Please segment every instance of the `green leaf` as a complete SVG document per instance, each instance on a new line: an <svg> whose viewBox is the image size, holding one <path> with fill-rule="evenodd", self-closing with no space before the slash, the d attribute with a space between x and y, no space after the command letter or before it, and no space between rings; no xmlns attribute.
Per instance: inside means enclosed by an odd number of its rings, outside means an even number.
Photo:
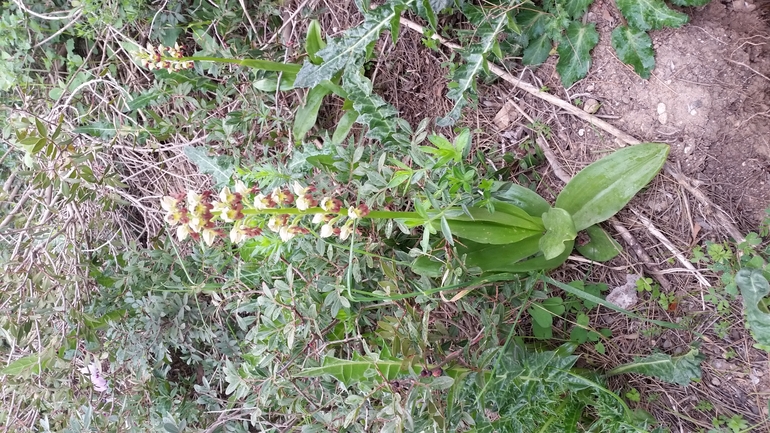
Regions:
<svg viewBox="0 0 770 433"><path fill-rule="evenodd" d="M626 373L636 373L658 378L664 381L680 385L685 385L689 384L691 380L696 380L701 378L701 372L700 365L705 356L699 354L698 349L693 349L686 354L676 357L661 353L654 354L644 358L635 358L633 362L628 364L622 365L613 369L607 373L608 376Z"/></svg>
<svg viewBox="0 0 770 433"><path fill-rule="evenodd" d="M610 218L627 204L658 172L664 164L669 151L669 146L661 143L643 143L618 150L583 169L566 185L557 198L555 206L563 209L571 214L575 227L579 231Z"/></svg>
<svg viewBox="0 0 770 433"><path fill-rule="evenodd" d="M645 31L625 26L619 26L613 30L611 37L611 43L621 61L634 67L635 72L643 78L648 79L655 65L654 51L651 38Z"/></svg>
<svg viewBox="0 0 770 433"><path fill-rule="evenodd" d="M499 34L505 31L508 21L507 15L503 14L494 18L490 17L476 29L475 36L479 39L479 43L474 43L463 55L465 62L455 70L447 97L455 102L449 113L444 117L437 120L436 125L441 127L453 125L460 117L462 108L467 104L466 97L475 97L477 76L488 69L486 57L494 48Z"/></svg>
<svg viewBox="0 0 770 433"><path fill-rule="evenodd" d="M316 65L309 61L305 61L295 80L295 87L313 87L325 80L331 80L333 76L343 69L357 69L362 65L366 55L368 46L379 39L380 33L384 30L390 28L394 18L398 19L401 10L400 6L410 6L415 0L398 0L389 2L365 14L365 21L360 25L349 29L339 38L330 39L326 47L317 52L317 56L321 57L323 61L320 65Z"/></svg>
<svg viewBox="0 0 770 433"><path fill-rule="evenodd" d="M311 62L316 65L321 63L322 59L316 54L327 45L323 38L320 22L318 20L312 20L308 26L305 48Z"/></svg>
<svg viewBox="0 0 770 433"><path fill-rule="evenodd" d="M345 139L349 133L356 121L359 116L359 113L352 109L345 112L338 123L332 136L332 144L337 145L341 144Z"/></svg>
<svg viewBox="0 0 770 433"><path fill-rule="evenodd" d="M399 131L406 129L405 122L398 117L398 111L381 97L373 92L373 86L370 80L359 73L357 69L349 68L343 72L343 88L347 93L347 98L352 102L354 110L360 114L355 121L368 127L365 137L382 141L386 145L399 140Z"/></svg>
<svg viewBox="0 0 770 433"><path fill-rule="evenodd" d="M687 7L698 7L703 6L712 1L710 0L671 0L672 3L678 6Z"/></svg>
<svg viewBox="0 0 770 433"><path fill-rule="evenodd" d="M505 244L514 243L530 237L537 236L542 232L524 228L485 221L466 221L451 219L446 220L453 234L457 237L475 242L486 244Z"/></svg>
<svg viewBox="0 0 770 433"><path fill-rule="evenodd" d="M370 355L366 357L357 356L352 360L346 360L340 359L330 356L325 357L321 366L312 368L305 369L295 376L300 377L317 377L325 375L329 375L342 382L345 386L349 386L359 381L366 380L374 380L379 382L382 378L389 380L394 380L400 375L409 373L408 366L403 362L399 360L385 359L375 359ZM418 371L420 367L415 367Z"/></svg>
<svg viewBox="0 0 770 433"><path fill-rule="evenodd" d="M758 305L770 292L770 285L760 270L741 269L737 274L735 278L742 295L744 307L744 312L746 315L746 325L757 343L754 347L770 352L770 315L760 310Z"/></svg>
<svg viewBox="0 0 770 433"><path fill-rule="evenodd" d="M474 244L472 249L470 248L466 249L458 248L460 254L466 254L466 260L465 264L469 267L477 267L486 272L507 272L509 268L516 263L536 254L539 252L539 237L531 237L518 242L502 245ZM464 245L471 246L466 241Z"/></svg>
<svg viewBox="0 0 770 433"><path fill-rule="evenodd" d="M546 230L545 234L540 238L539 243L540 249L543 253L546 260L551 260L561 255L565 249L565 244L574 240L577 234L574 224L570 215L567 211L559 208L552 208L542 215L542 220Z"/></svg>
<svg viewBox="0 0 770 433"><path fill-rule="evenodd" d="M444 9L452 5L455 2L452 0L421 0L418 4L418 11L420 15L428 19L428 21L433 29L437 28L437 20L436 15Z"/></svg>
<svg viewBox="0 0 770 433"><path fill-rule="evenodd" d="M443 263L435 260L427 256L419 256L411 265L412 271L419 275L425 276L431 278L438 278L442 276Z"/></svg>
<svg viewBox="0 0 770 433"><path fill-rule="evenodd" d="M552 325L553 317L549 311L548 311L539 304L535 303L534 305L527 310L530 315L536 324L543 328L550 328Z"/></svg>
<svg viewBox="0 0 770 433"><path fill-rule="evenodd" d="M688 22L688 15L673 10L666 6L663 0L616 0L616 5L628 22L629 26L643 31L660 29L664 27L679 27Z"/></svg>
<svg viewBox="0 0 770 433"><path fill-rule="evenodd" d="M196 165L201 173L211 174L214 179L217 186L225 185L229 183L230 178L234 171L233 166L225 166L219 163L216 158L208 156L207 152L203 149L190 146L186 146L182 149L187 158Z"/></svg>
<svg viewBox="0 0 770 433"><path fill-rule="evenodd" d="M521 30L522 34L526 34L531 40L544 34L549 26L552 19L553 19L553 15L541 10L535 8L531 5L520 8L518 15L516 16L518 24Z"/></svg>
<svg viewBox="0 0 770 433"><path fill-rule="evenodd" d="M573 20L579 20L593 2L593 0L560 0L560 2L563 6L566 13L567 12Z"/></svg>
<svg viewBox="0 0 770 433"><path fill-rule="evenodd" d="M522 62L527 65L539 65L546 61L550 54L552 47L552 40L550 36L546 34L542 34L531 41L529 43L523 52Z"/></svg>
<svg viewBox="0 0 770 433"><path fill-rule="evenodd" d="M576 248L579 253L589 259L598 262L606 262L617 256L622 250L620 244L611 237L607 232L597 225L588 226L584 231L589 238L589 242L583 245L578 245Z"/></svg>
<svg viewBox="0 0 770 433"><path fill-rule="evenodd" d="M532 216L540 216L551 208L548 202L535 192L525 187L509 182L505 182L492 194L497 200L517 206ZM495 207L499 206L496 202Z"/></svg>
<svg viewBox="0 0 770 433"><path fill-rule="evenodd" d="M300 142L304 140L305 136L315 124L317 119L318 113L323 102L323 98L332 92L328 88L319 84L308 92L305 105L298 109L296 113L292 132L295 141Z"/></svg>
<svg viewBox="0 0 770 433"><path fill-rule="evenodd" d="M599 40L599 34L595 29L595 25L591 23L584 25L578 22L572 22L567 28L565 34L558 44L557 50L559 55L559 59L556 66L557 71L560 75L562 83L565 87L569 87L576 81L585 77L590 67L591 61L590 52Z"/></svg>
<svg viewBox="0 0 770 433"><path fill-rule="evenodd" d="M0 375L5 375L17 377L27 377L30 375L35 375L40 374L41 371L47 367L48 362L50 362L50 357L46 356L41 357L40 354L33 354L18 359L0 370Z"/></svg>

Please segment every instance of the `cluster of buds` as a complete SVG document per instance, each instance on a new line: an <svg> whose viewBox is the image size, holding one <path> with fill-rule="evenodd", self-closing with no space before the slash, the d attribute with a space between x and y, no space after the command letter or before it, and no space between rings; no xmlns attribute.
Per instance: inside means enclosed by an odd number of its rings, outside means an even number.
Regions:
<svg viewBox="0 0 770 433"><path fill-rule="evenodd" d="M181 60L184 56L181 47L176 43L174 47L166 47L162 45L155 47L148 42L146 49L136 54L142 66L150 70L163 69L172 72L185 69L189 69L193 67L193 61L185 61Z"/></svg>
<svg viewBox="0 0 770 433"><path fill-rule="evenodd" d="M165 220L172 226L178 226L176 232L180 241L190 237L196 240L202 239L210 247L219 237L225 237L225 232L217 223L232 223L229 233L230 242L237 244L249 238L261 235L262 229L256 226L255 215L271 215L265 227L279 235L282 241L286 242L295 236L310 233L309 229L300 225L304 216L313 215L312 224L321 226L319 236L324 237L337 236L341 241L349 238L353 231L356 220L365 217L369 214L369 208L364 204L343 209L343 203L339 199L327 197L321 199L315 198L316 188L312 186L304 187L296 181L291 188L276 188L266 195L255 188L249 188L240 180L235 183L233 190L226 186L216 197L210 190L200 194L191 191L186 194L178 194L165 197L161 200L161 206L166 212Z"/></svg>

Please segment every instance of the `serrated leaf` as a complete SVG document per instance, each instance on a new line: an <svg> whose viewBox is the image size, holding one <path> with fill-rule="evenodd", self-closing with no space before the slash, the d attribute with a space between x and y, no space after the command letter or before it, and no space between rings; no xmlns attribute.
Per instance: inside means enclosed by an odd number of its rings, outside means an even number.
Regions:
<svg viewBox="0 0 770 433"><path fill-rule="evenodd" d="M316 65L308 60L305 61L297 75L294 83L296 87L313 87L325 80L331 80L333 76L341 70L350 68L357 69L364 61L369 45L378 40L381 32L391 27L393 19L397 19L403 7L411 5L416 0L405 0L401 1L391 1L365 14L365 21L360 25L346 30L342 37L329 40L327 46L316 53L323 61L320 65Z"/></svg>
<svg viewBox="0 0 770 433"><path fill-rule="evenodd" d="M770 315L759 309L758 305L761 300L770 293L770 285L760 270L755 270L743 269L737 273L736 280L742 296L746 318L746 325L757 343L754 347L770 352Z"/></svg>
<svg viewBox="0 0 770 433"><path fill-rule="evenodd" d="M579 20L587 10L589 6L593 3L593 0L560 0L560 3L564 6L564 11L568 13L570 17L574 20Z"/></svg>
<svg viewBox="0 0 770 433"><path fill-rule="evenodd" d="M349 68L344 71L342 88L347 92L347 98L352 101L354 110L359 114L355 122L369 127L365 137L382 141L385 145L396 139L396 135L402 126L399 122L398 111L381 97L373 92L373 86L370 80L359 73L357 69Z"/></svg>
<svg viewBox="0 0 770 433"><path fill-rule="evenodd" d="M436 121L437 126L452 126L459 118L463 107L468 104L467 97L475 97L476 85L476 77L488 68L486 57L493 49L497 41L498 35L505 30L508 22L507 15L504 14L495 18L490 18L482 25L477 28L476 36L481 40L475 44L463 55L465 62L455 70L447 97L455 102L452 108L446 116Z"/></svg>
<svg viewBox="0 0 770 433"><path fill-rule="evenodd" d="M667 382L681 385L685 385L689 384L691 380L696 380L701 378L701 372L700 365L705 356L699 354L698 349L694 349L684 355L676 357L661 353L654 354L644 358L635 358L634 362L617 367L608 372L607 375L614 375L626 373L636 373L645 375L655 377Z"/></svg>
<svg viewBox="0 0 770 433"><path fill-rule="evenodd" d="M688 22L688 15L673 10L666 6L663 0L616 0L616 5L626 19L630 26L640 30L656 30L665 27L679 27Z"/></svg>
<svg viewBox="0 0 770 433"><path fill-rule="evenodd" d="M589 259L598 262L606 262L617 256L622 250L620 244L611 237L607 232L597 225L593 225L585 229L585 233L589 238L589 242L583 245L578 245L576 248L580 254Z"/></svg>
<svg viewBox="0 0 770 433"><path fill-rule="evenodd" d="M225 166L219 163L215 157L210 157L204 149L190 146L186 146L182 149L187 158L196 165L201 173L207 174L211 174L215 181L217 186L225 185L229 183L230 178L234 172L234 168L231 166Z"/></svg>
<svg viewBox="0 0 770 433"><path fill-rule="evenodd" d="M620 26L613 30L611 37L611 43L621 61L632 66L637 74L646 79L649 77L655 65L654 51L652 41L646 31L641 30L625 26Z"/></svg>
<svg viewBox="0 0 770 433"><path fill-rule="evenodd" d="M552 49L552 39L546 34L542 34L529 42L529 43L523 52L522 62L527 65L539 65L546 61L549 56Z"/></svg>
<svg viewBox="0 0 770 433"><path fill-rule="evenodd" d="M576 81L585 77L590 67L591 61L590 52L599 40L599 34L595 29L595 25L591 23L584 25L578 22L572 22L567 28L565 33L558 45L557 49L559 57L556 67L564 87L569 87Z"/></svg>
<svg viewBox="0 0 770 433"><path fill-rule="evenodd" d="M711 2L711 0L671 0L672 3L678 6L687 7L698 7L703 6Z"/></svg>
<svg viewBox="0 0 770 433"><path fill-rule="evenodd" d="M521 30L522 34L526 34L531 39L536 38L544 33L549 25L550 20L552 20L553 15L541 10L535 8L531 5L527 5L525 9L524 5L520 8L517 17L517 23Z"/></svg>
<svg viewBox="0 0 770 433"><path fill-rule="evenodd" d="M573 221L568 212L559 208L551 208L541 217L546 230L545 234L539 239L539 247L547 261L553 259L564 253L565 248L565 244L574 240L577 234Z"/></svg>
<svg viewBox="0 0 770 433"><path fill-rule="evenodd" d="M669 146L661 143L643 143L621 149L605 157L583 169L566 185L557 198L555 206L566 210L571 214L577 231L579 231L610 218L621 209L655 176L665 163L669 150Z"/></svg>

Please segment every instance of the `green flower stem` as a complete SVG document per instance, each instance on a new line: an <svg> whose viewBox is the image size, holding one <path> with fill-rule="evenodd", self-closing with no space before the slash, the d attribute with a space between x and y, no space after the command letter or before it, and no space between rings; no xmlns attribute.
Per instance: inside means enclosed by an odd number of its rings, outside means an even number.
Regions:
<svg viewBox="0 0 770 433"><path fill-rule="evenodd" d="M299 72L301 65L292 63L285 63L256 59L246 59L224 58L204 56L197 56L193 57L184 57L180 58L168 57L163 57L162 60L175 61L202 61L222 63L236 64L262 70L295 74Z"/></svg>
<svg viewBox="0 0 770 433"><path fill-rule="evenodd" d="M273 208L260 210L256 209L243 209L242 213L247 216L252 215L306 215L323 214L348 216L348 210L343 208L338 212L329 212L319 207L314 207L303 211L296 208ZM363 218L378 219L422 219L417 212L380 211L371 211Z"/></svg>

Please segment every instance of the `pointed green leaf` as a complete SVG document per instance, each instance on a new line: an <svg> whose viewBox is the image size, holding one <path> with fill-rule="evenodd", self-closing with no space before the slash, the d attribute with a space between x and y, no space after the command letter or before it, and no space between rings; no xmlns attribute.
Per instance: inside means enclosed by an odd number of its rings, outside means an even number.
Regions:
<svg viewBox="0 0 770 433"><path fill-rule="evenodd" d="M606 262L617 256L622 250L620 244L611 237L607 232L597 225L592 225L584 230L585 234L589 237L589 242L583 245L578 245L576 248L580 254L589 259L598 262Z"/></svg>
<svg viewBox="0 0 770 433"><path fill-rule="evenodd" d="M451 221L474 222L482 223L485 222L496 223L501 225L524 229L540 233L546 229L540 218L531 216L521 209L513 205L503 203L499 203L500 211L490 212L487 208L473 207L464 209L451 209L444 212L447 219Z"/></svg>
<svg viewBox="0 0 770 433"><path fill-rule="evenodd" d="M759 309L758 305L761 300L770 293L770 285L760 270L755 270L743 269L737 273L736 280L742 296L746 318L746 325L757 343L754 347L770 352L770 315Z"/></svg>
<svg viewBox="0 0 770 433"><path fill-rule="evenodd" d="M309 58L313 64L320 64L323 60L316 54L327 45L323 38L320 22L317 20L312 20L308 26L305 48Z"/></svg>
<svg viewBox="0 0 770 433"><path fill-rule="evenodd" d="M527 311L535 322L542 328L551 328L553 321L553 317L551 313L546 309L536 302L535 304L527 310Z"/></svg>
<svg viewBox="0 0 770 433"><path fill-rule="evenodd" d="M347 97L352 103L354 109L359 115L356 120L357 123L367 126L368 130L365 135L368 138L378 140L385 144L389 144L396 139L397 135L403 128L402 124L403 120L399 119L397 110L380 96L373 92L373 83L355 68L351 67L343 71L343 88L347 93Z"/></svg>
<svg viewBox="0 0 770 433"><path fill-rule="evenodd" d="M689 384L691 380L697 380L701 378L701 372L700 365L705 356L699 354L698 349L693 349L685 355L674 357L661 353L654 354L644 358L635 358L634 362L617 367L607 373L608 376L626 373L636 373L658 378L664 381L680 385L685 385Z"/></svg>
<svg viewBox="0 0 770 433"><path fill-rule="evenodd" d="M536 8L532 5L526 5L521 7L517 16L517 23L521 30L522 34L526 34L531 39L536 38L545 33L550 24L550 21L553 19L553 15L545 12Z"/></svg>
<svg viewBox="0 0 770 433"><path fill-rule="evenodd" d="M634 67L635 72L643 78L648 79L655 65L654 51L651 38L645 31L625 26L620 26L613 30L611 37L611 43L621 61Z"/></svg>
<svg viewBox="0 0 770 433"><path fill-rule="evenodd" d="M552 208L542 215L543 224L546 230L545 234L540 238L539 245L544 257L548 260L554 259L563 253L565 249L565 243L569 243L574 240L577 234L574 224L570 215L567 211L559 208Z"/></svg>
<svg viewBox="0 0 770 433"><path fill-rule="evenodd" d="M665 163L669 150L669 146L661 143L644 143L621 149L581 170L565 187L557 198L555 205L571 214L575 227L579 231L610 218L621 209L655 176Z"/></svg>
<svg viewBox="0 0 770 433"><path fill-rule="evenodd" d="M296 113L292 132L295 141L300 142L304 140L305 136L315 124L317 119L318 113L323 102L323 98L331 92L326 86L318 85L308 92L305 105L298 109Z"/></svg>
<svg viewBox="0 0 770 433"><path fill-rule="evenodd" d="M356 121L359 115L356 111L351 109L345 112L345 113L340 120L337 125L331 139L332 143L336 145L343 143Z"/></svg>
<svg viewBox="0 0 770 433"><path fill-rule="evenodd" d="M465 221L450 219L446 220L453 234L459 238L466 239L475 242L486 244L505 244L514 243L531 237L540 235L542 232L529 229L484 221Z"/></svg>
<svg viewBox="0 0 770 433"><path fill-rule="evenodd" d="M556 68L565 87L569 87L576 81L585 77L590 67L591 61L590 52L599 40L599 35L593 23L583 25L578 22L572 22L567 28L564 36L559 43L557 50L559 54L559 58Z"/></svg>
<svg viewBox="0 0 770 433"><path fill-rule="evenodd" d="M40 354L33 354L18 359L12 362L0 370L0 375L7 375L17 377L27 377L30 375L36 375L46 368L51 359L51 357L47 355L41 357Z"/></svg>
<svg viewBox="0 0 770 433"><path fill-rule="evenodd" d="M342 382L345 386L349 386L356 382L363 380L369 380L373 379L379 381L382 376L387 380L394 380L400 375L409 373L408 366L403 362L399 360L385 359L372 359L371 356L363 357L358 356L353 360L344 360L328 356L324 358L322 366L306 369L299 373L296 377L317 377L325 375L329 375ZM419 371L419 366L414 367Z"/></svg>
<svg viewBox="0 0 770 433"><path fill-rule="evenodd" d="M509 182L503 183L496 183L496 185L502 184L492 195L499 201L511 204L520 208L532 216L540 216L547 211L551 207L548 202L535 192L525 187ZM496 209L499 204L495 203Z"/></svg>
<svg viewBox="0 0 770 433"><path fill-rule="evenodd" d="M630 26L640 30L656 30L665 27L679 27L688 22L688 15L673 10L666 6L663 0L616 0L616 4Z"/></svg>

